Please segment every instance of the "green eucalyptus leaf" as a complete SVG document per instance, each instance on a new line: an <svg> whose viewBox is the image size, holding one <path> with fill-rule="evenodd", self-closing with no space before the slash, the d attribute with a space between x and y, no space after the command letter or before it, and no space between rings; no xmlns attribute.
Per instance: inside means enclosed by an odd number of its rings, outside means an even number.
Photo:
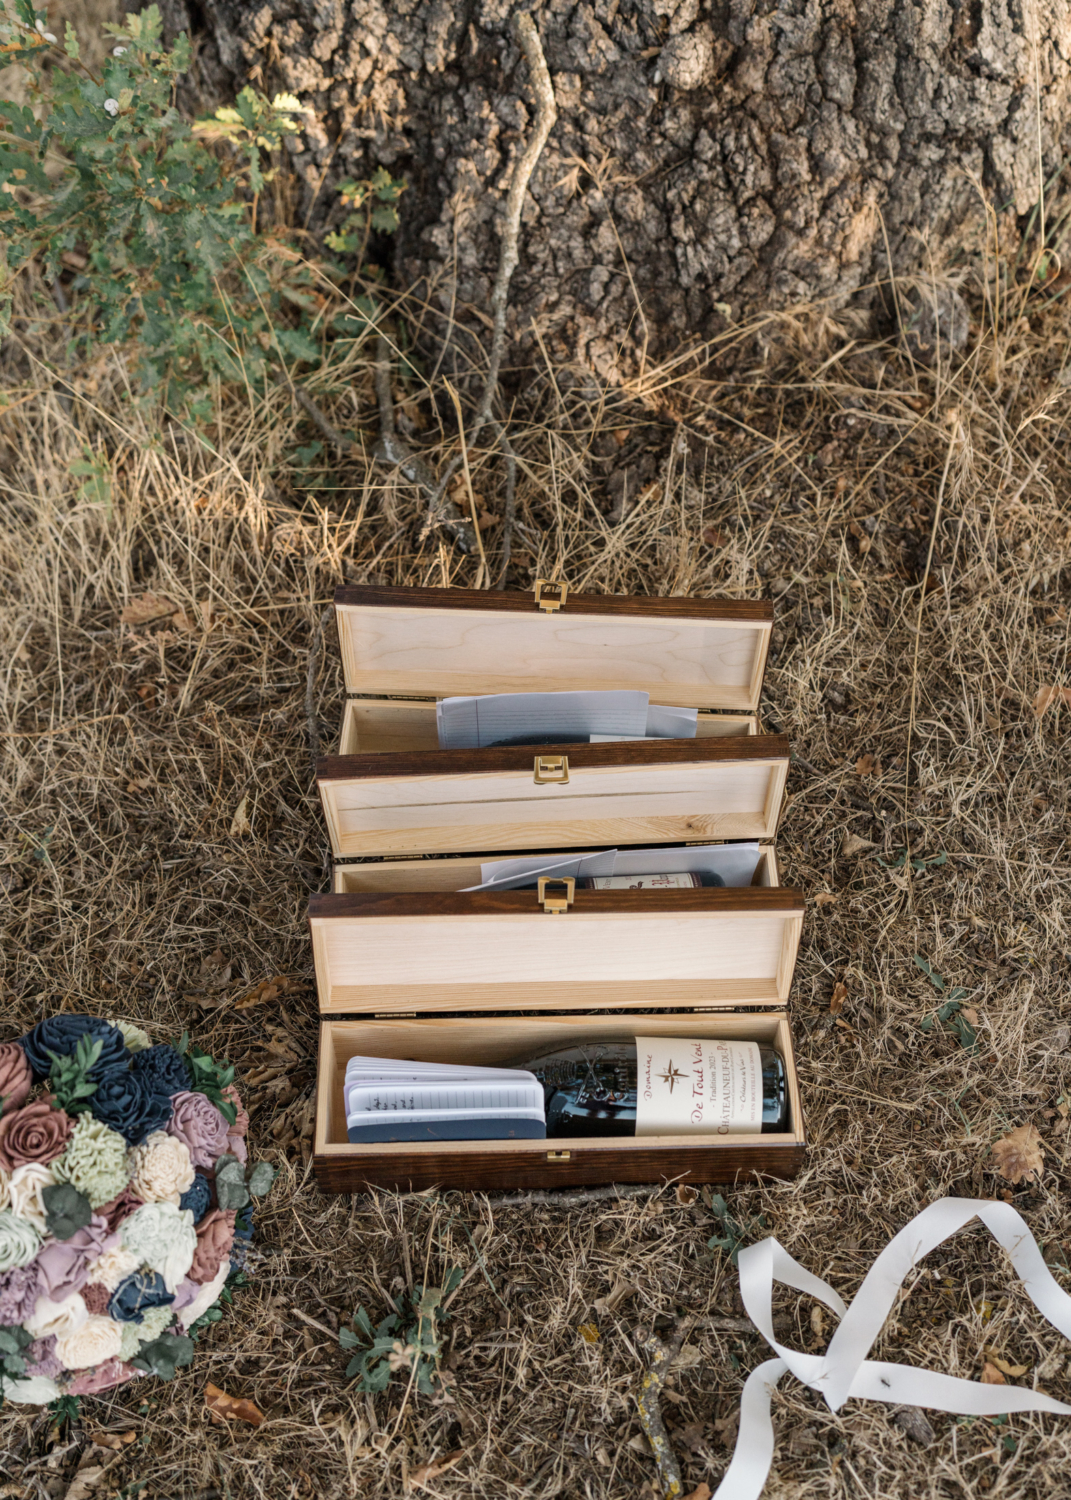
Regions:
<svg viewBox="0 0 1071 1500"><path fill-rule="evenodd" d="M274 1166L267 1162L257 1162L249 1174L248 1183L249 1192L254 1196L262 1196L268 1192L277 1174Z"/></svg>
<svg viewBox="0 0 1071 1500"><path fill-rule="evenodd" d="M70 1183L60 1183L46 1186L42 1190L41 1197L45 1210L47 1230L56 1240L65 1241L90 1223L92 1212L89 1200Z"/></svg>

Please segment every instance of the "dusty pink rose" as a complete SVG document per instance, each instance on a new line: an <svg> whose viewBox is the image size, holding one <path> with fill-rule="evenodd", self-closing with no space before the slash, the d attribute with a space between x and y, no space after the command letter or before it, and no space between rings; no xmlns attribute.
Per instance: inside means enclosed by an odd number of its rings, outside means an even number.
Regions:
<svg viewBox="0 0 1071 1500"><path fill-rule="evenodd" d="M14 1042L0 1044L0 1111L8 1113L18 1109L28 1097L33 1081L32 1069L23 1048Z"/></svg>
<svg viewBox="0 0 1071 1500"><path fill-rule="evenodd" d="M166 1127L167 1132L186 1143L194 1166L213 1169L218 1158L227 1151L229 1125L215 1105L201 1092L181 1092L171 1096L173 1111L171 1120Z"/></svg>
<svg viewBox="0 0 1071 1500"><path fill-rule="evenodd" d="M96 1215L106 1220L110 1232L116 1231L127 1218L138 1208L142 1206L142 1201L128 1187L117 1197L96 1210Z"/></svg>
<svg viewBox="0 0 1071 1500"><path fill-rule="evenodd" d="M119 1244L119 1235L109 1235L107 1222L95 1214L89 1224L65 1241L48 1240L38 1254L35 1263L38 1272L40 1293L58 1303L74 1292L80 1291L88 1278L93 1262L102 1254Z"/></svg>
<svg viewBox="0 0 1071 1500"><path fill-rule="evenodd" d="M94 1368L82 1371L66 1386L66 1394L75 1395L92 1395L112 1389L142 1375L142 1371L113 1357Z"/></svg>
<svg viewBox="0 0 1071 1500"><path fill-rule="evenodd" d="M237 1113L234 1125L229 1126L229 1134L245 1137L248 1131L249 1123L249 1116L241 1101L239 1094L234 1084L230 1084L221 1091L223 1098L235 1106Z"/></svg>
<svg viewBox="0 0 1071 1500"><path fill-rule="evenodd" d="M75 1122L63 1111L54 1108L44 1099L25 1105L11 1113L5 1112L0 1119L0 1166L11 1173L19 1166L32 1162L47 1164L63 1153Z"/></svg>
<svg viewBox="0 0 1071 1500"><path fill-rule="evenodd" d="M227 1136L227 1151L245 1166L248 1159L248 1150L246 1141L244 1137L233 1133Z"/></svg>
<svg viewBox="0 0 1071 1500"><path fill-rule="evenodd" d="M225 1258L229 1258L234 1239L235 1212L213 1209L196 1225L197 1245L189 1272L190 1280L203 1284L212 1281Z"/></svg>

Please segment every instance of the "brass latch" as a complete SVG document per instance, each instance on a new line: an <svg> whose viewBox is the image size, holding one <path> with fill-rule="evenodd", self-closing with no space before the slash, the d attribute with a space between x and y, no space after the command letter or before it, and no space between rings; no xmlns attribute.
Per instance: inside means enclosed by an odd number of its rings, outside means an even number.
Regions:
<svg viewBox="0 0 1071 1500"><path fill-rule="evenodd" d="M550 756L543 755L534 757L534 784L567 784L569 780L569 765L567 756Z"/></svg>
<svg viewBox="0 0 1071 1500"><path fill-rule="evenodd" d="M573 902L575 894L575 878L571 877L558 878L550 877L539 877L537 884L537 898L542 903L544 911L553 914L563 914ZM547 895L547 887L563 888L562 893Z"/></svg>
<svg viewBox="0 0 1071 1500"><path fill-rule="evenodd" d="M548 1162L558 1162L569 1161L571 1158L571 1152L567 1150L562 1151L547 1151L547 1158Z"/></svg>
<svg viewBox="0 0 1071 1500"><path fill-rule="evenodd" d="M564 608L568 593L568 585L563 582L556 583L541 579L534 582L534 597L537 608L541 611L547 613L554 613ZM556 597L543 598L543 590L551 590L556 591Z"/></svg>

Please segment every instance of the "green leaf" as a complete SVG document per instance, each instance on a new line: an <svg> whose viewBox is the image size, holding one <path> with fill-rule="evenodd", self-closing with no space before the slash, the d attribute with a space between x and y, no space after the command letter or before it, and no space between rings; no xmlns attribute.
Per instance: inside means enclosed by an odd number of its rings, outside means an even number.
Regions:
<svg viewBox="0 0 1071 1500"><path fill-rule="evenodd" d="M192 1362L194 1351L193 1340L185 1335L166 1332L158 1338L142 1346L138 1354L131 1362L135 1367L164 1379L172 1379L178 1369L188 1365Z"/></svg>
<svg viewBox="0 0 1071 1500"><path fill-rule="evenodd" d="M373 1336L373 1330L371 1322L367 1314L362 1306L358 1306L353 1315L352 1321L365 1338L371 1340Z"/></svg>
<svg viewBox="0 0 1071 1500"><path fill-rule="evenodd" d="M268 1192L276 1176L276 1168L268 1162L261 1161L254 1166L248 1177L248 1191L254 1196L262 1196Z"/></svg>
<svg viewBox="0 0 1071 1500"><path fill-rule="evenodd" d="M352 1349L360 1346L360 1342L354 1332L349 1328L342 1326L339 1331L339 1340L340 1346L344 1349Z"/></svg>
<svg viewBox="0 0 1071 1500"><path fill-rule="evenodd" d="M224 1210L238 1210L245 1207L251 1201L245 1180L245 1168L235 1157L227 1155L220 1158L216 1165L215 1187L219 1207Z"/></svg>
<svg viewBox="0 0 1071 1500"><path fill-rule="evenodd" d="M41 1197L45 1210L47 1231L59 1241L69 1240L76 1232L89 1224L92 1217L92 1210L88 1199L70 1183L61 1183L45 1186L42 1190Z"/></svg>
<svg viewBox="0 0 1071 1500"><path fill-rule="evenodd" d="M64 46L67 56L76 62L80 56L80 48L78 38L69 19L65 25L65 31Z"/></svg>

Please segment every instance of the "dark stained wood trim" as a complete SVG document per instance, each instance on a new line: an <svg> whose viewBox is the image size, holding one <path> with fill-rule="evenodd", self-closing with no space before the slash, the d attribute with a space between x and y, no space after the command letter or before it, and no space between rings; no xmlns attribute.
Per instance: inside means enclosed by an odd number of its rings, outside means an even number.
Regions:
<svg viewBox="0 0 1071 1500"><path fill-rule="evenodd" d="M346 756L331 755L320 758L316 765L317 783L373 777L380 779L418 776L532 771L535 756L566 754L571 769L618 767L667 767L684 764L789 759L790 743L784 735L741 735L675 740L626 741L595 744L575 743L400 752L386 756L380 752Z"/></svg>
<svg viewBox="0 0 1071 1500"><path fill-rule="evenodd" d="M393 894L363 893L316 893L309 898L308 920L430 916L513 916L526 912L542 912L536 891L513 890L498 892L441 892ZM780 887L699 888L687 890L627 891L576 891L574 899L575 910L603 913L669 914L694 913L713 915L735 912L765 914L804 915L806 899L798 890ZM567 915L553 920L567 920Z"/></svg>
<svg viewBox="0 0 1071 1500"><path fill-rule="evenodd" d="M528 1188L552 1188L613 1183L656 1183L673 1179L704 1183L732 1183L739 1178L793 1178L804 1164L806 1149L804 1143L764 1144L761 1139L753 1145L702 1145L679 1150L636 1148L632 1150L603 1150L595 1143L578 1148L571 1145L569 1161L551 1163L535 1151L452 1154L447 1150L435 1153L388 1156L365 1150L352 1158L315 1153L313 1163L317 1182L324 1192L355 1192L377 1187L403 1191L417 1191L433 1187L462 1190ZM555 1149L555 1141L547 1141L547 1150Z"/></svg>
<svg viewBox="0 0 1071 1500"><path fill-rule="evenodd" d="M571 615L646 616L657 618L705 618L732 623L766 624L773 620L773 606L770 600L741 600L718 598L615 596L569 593L561 618L566 619ZM532 592L478 590L455 588L421 588L358 586L340 586L335 590L334 606L438 608L493 611L538 613Z"/></svg>

